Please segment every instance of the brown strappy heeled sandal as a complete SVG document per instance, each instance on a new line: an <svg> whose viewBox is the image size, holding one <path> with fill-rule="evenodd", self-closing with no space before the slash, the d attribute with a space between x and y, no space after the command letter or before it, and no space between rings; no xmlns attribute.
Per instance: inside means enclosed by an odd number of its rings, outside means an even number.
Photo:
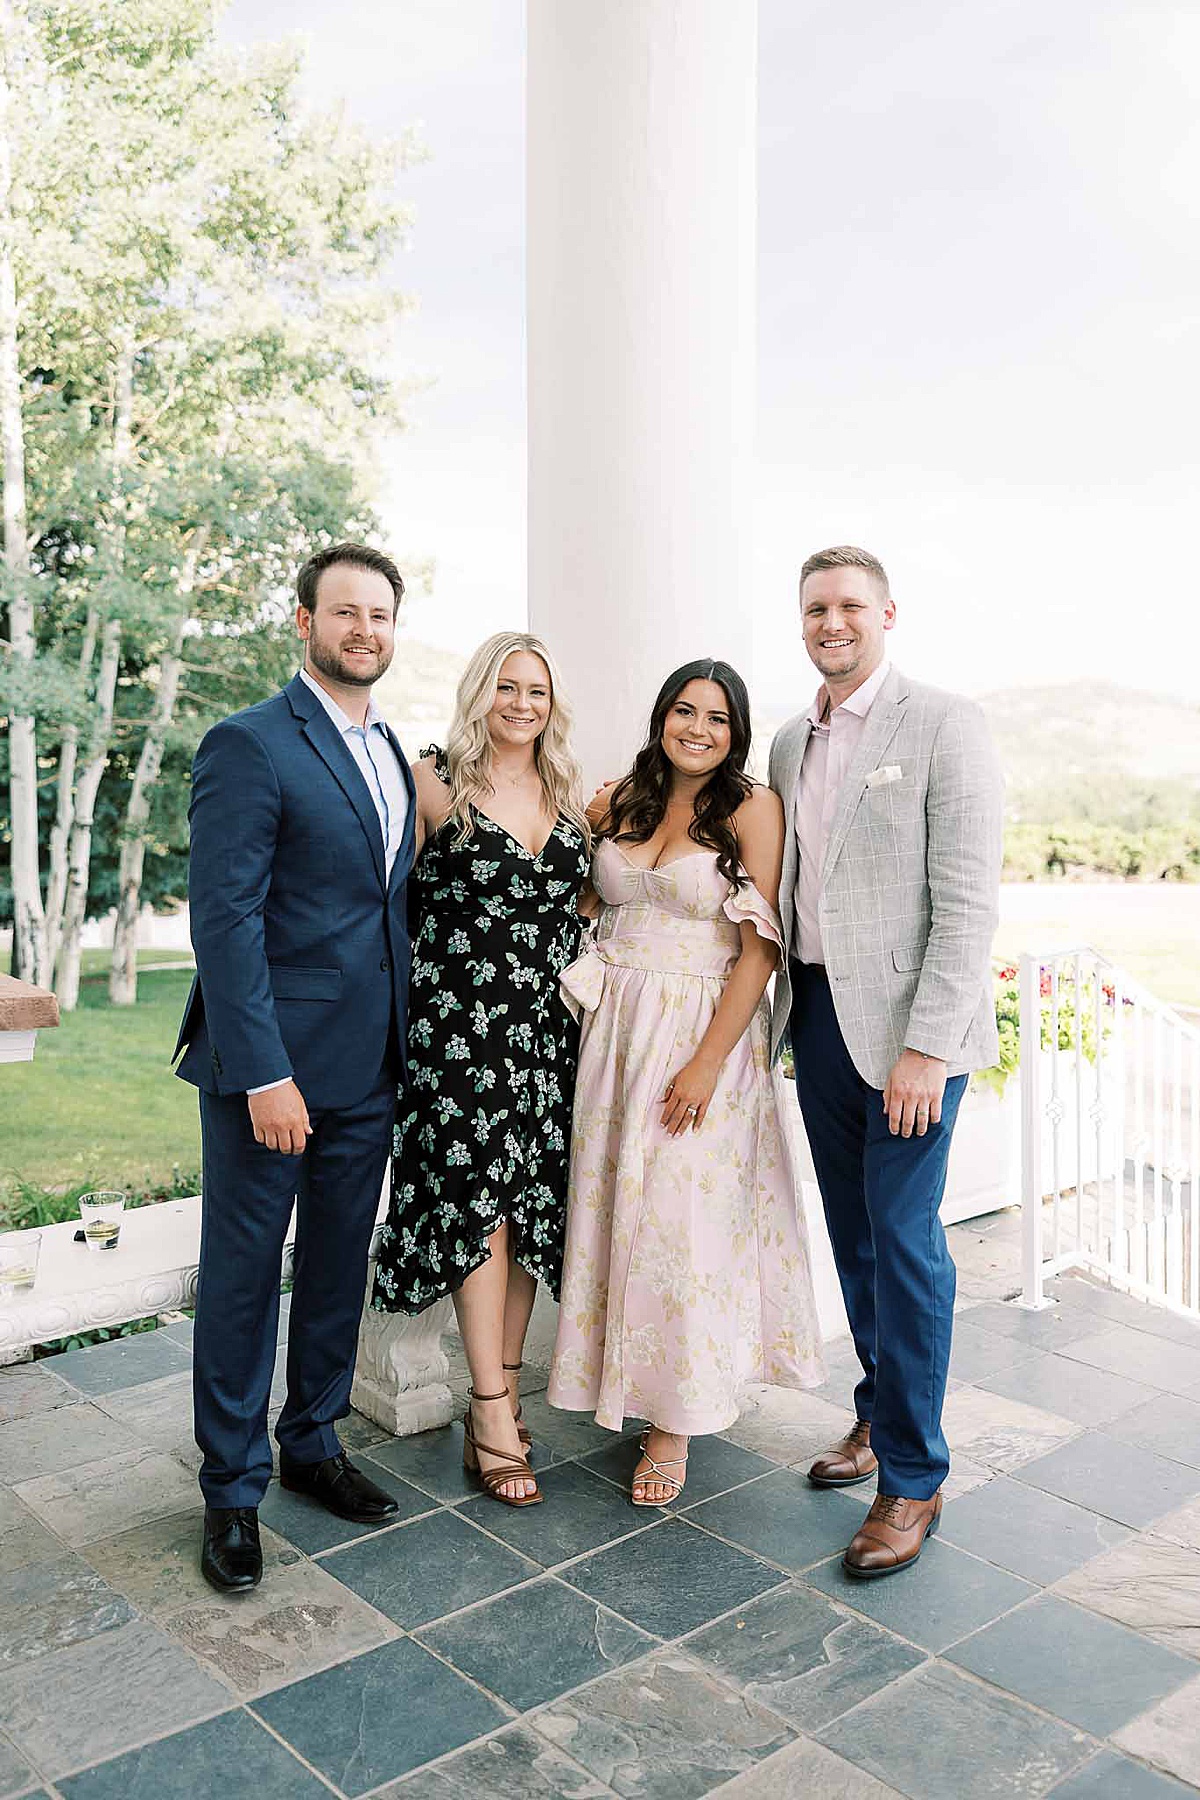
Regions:
<svg viewBox="0 0 1200 1800"><path fill-rule="evenodd" d="M686 1467L687 1454L680 1458L664 1459L662 1465L647 1453L646 1446L649 1436L649 1429L641 1435L640 1444L641 1460L648 1464L651 1473L635 1474L631 1482L630 1497L632 1505L639 1507L662 1507L676 1502L684 1489L685 1481L666 1475L664 1465ZM662 1500L639 1499L633 1493L633 1486L644 1485L655 1481L671 1487L676 1491Z"/></svg>
<svg viewBox="0 0 1200 1800"><path fill-rule="evenodd" d="M541 1503L544 1498L526 1460L486 1444L475 1436L470 1401L476 1399L485 1402L509 1398L507 1387L501 1394L481 1395L472 1388L464 1418L464 1442L463 1457L464 1469L475 1476L488 1496L508 1506L519 1508ZM531 1480L535 1482L533 1494L509 1495L500 1491L506 1483ZM497 1459L497 1466L484 1471L479 1461L479 1451Z"/></svg>
<svg viewBox="0 0 1200 1800"><path fill-rule="evenodd" d="M519 1440L528 1453L532 1447L532 1440L531 1435L523 1419L520 1401L514 1418L518 1431ZM505 1372L520 1372L523 1368L523 1361L513 1365L503 1363L502 1367Z"/></svg>

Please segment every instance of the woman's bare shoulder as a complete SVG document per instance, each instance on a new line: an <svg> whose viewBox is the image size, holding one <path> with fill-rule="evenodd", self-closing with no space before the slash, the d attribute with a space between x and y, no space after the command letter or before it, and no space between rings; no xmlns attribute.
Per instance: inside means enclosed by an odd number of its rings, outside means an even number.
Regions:
<svg viewBox="0 0 1200 1800"><path fill-rule="evenodd" d="M609 821L611 797L619 785L620 781L613 781L602 786L593 797L586 809L586 814L589 824L594 831L602 830Z"/></svg>

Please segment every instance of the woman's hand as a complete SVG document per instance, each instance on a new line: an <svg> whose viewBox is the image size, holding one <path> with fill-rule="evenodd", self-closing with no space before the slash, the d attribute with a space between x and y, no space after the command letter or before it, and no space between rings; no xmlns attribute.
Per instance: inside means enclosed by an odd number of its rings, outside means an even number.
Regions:
<svg viewBox="0 0 1200 1800"><path fill-rule="evenodd" d="M704 1120L718 1079L719 1065L697 1055L668 1082L663 1098L662 1124L670 1136L677 1136L689 1127L698 1131Z"/></svg>

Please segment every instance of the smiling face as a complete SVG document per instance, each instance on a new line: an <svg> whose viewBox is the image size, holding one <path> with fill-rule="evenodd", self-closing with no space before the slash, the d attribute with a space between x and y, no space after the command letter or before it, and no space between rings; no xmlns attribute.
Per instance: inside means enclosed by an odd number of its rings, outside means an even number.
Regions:
<svg viewBox="0 0 1200 1800"><path fill-rule="evenodd" d="M808 655L829 686L850 693L876 670L884 657L884 635L895 623L895 604L870 571L850 566L814 571L804 581L801 592L802 629Z"/></svg>
<svg viewBox="0 0 1200 1800"><path fill-rule="evenodd" d="M662 728L662 747L665 755L679 774L696 777L706 777L719 767L729 754L731 742L729 701L722 686L714 681L695 679L685 685L667 711Z"/></svg>
<svg viewBox="0 0 1200 1800"><path fill-rule="evenodd" d="M493 746L517 748L535 743L549 721L553 703L552 685L549 670L540 656L528 651L515 651L505 658L498 673L495 699L486 720Z"/></svg>
<svg viewBox="0 0 1200 1800"><path fill-rule="evenodd" d="M380 572L340 562L323 570L319 577L313 611L299 605L296 616L299 635L306 643L306 666L334 684L350 687L371 687L389 667L394 653L394 596L391 584Z"/></svg>

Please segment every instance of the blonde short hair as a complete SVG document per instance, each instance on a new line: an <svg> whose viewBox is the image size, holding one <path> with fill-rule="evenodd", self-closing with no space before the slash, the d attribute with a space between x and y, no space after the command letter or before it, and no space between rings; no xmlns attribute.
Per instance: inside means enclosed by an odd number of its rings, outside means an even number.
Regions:
<svg viewBox="0 0 1200 1800"><path fill-rule="evenodd" d="M523 651L539 658L548 670L552 703L547 724L535 743L535 762L548 812L566 817L590 843L590 832L582 800L582 770L569 744L573 713L564 695L555 663L543 641L528 633L500 632L488 638L472 655L458 685L454 715L448 734L446 752L451 793L450 816L456 823L455 843L462 845L472 832L471 806L492 795L492 743L486 720L495 702L500 671L509 656Z"/></svg>
<svg viewBox="0 0 1200 1800"><path fill-rule="evenodd" d="M802 595L805 580L813 573L839 568L855 568L864 570L876 580L885 598L890 594L888 579L882 564L872 553L855 546L844 545L831 547L813 554L804 563L800 575L799 588Z"/></svg>

